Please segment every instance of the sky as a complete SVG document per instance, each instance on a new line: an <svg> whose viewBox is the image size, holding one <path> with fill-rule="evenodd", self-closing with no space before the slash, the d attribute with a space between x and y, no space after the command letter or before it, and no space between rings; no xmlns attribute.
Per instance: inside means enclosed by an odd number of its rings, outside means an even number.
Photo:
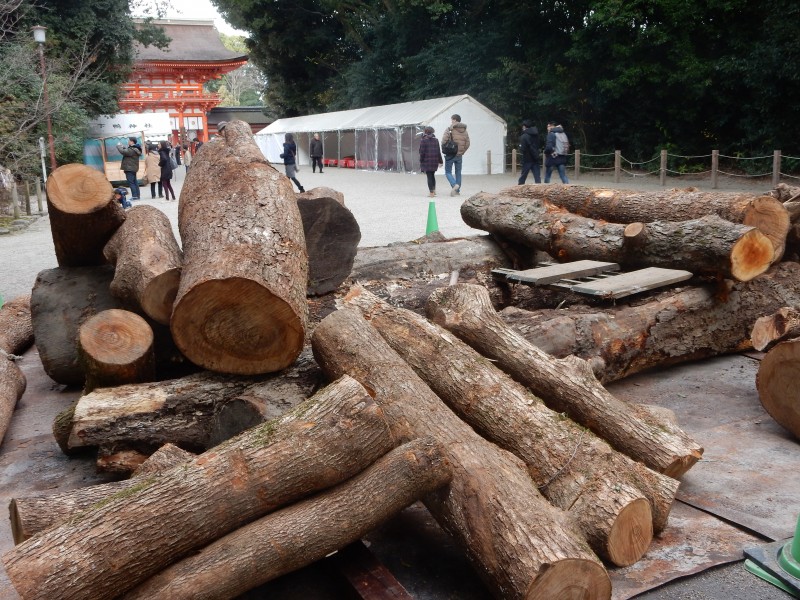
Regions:
<svg viewBox="0 0 800 600"><path fill-rule="evenodd" d="M236 30L225 22L220 16L215 7L211 4L210 0L170 0L166 18L175 19L189 19L214 20L216 28L222 33L230 35L246 35L245 32Z"/></svg>

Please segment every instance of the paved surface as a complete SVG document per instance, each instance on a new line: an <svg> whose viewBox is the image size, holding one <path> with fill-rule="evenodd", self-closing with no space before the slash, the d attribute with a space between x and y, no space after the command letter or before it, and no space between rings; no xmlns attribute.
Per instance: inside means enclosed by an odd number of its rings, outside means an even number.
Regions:
<svg viewBox="0 0 800 600"><path fill-rule="evenodd" d="M306 189L324 185L343 192L346 204L354 214L362 229L362 246L374 246L415 239L425 234L431 200L428 196L425 177L419 174L374 173L327 168L323 174L314 174L305 166L298 177ZM402 520L391 523L375 534L374 550L396 575L411 571L409 560L418 563L413 565L414 577L426 579L427 586L421 585L415 590L413 581L405 582L416 598L475 600L488 597L458 550L453 548L435 525L429 522L421 532L411 533ZM47 216L38 219L24 231L0 236L0 294L9 299L29 292L39 271L57 266ZM723 598L727 600L779 600L790 596L745 572L740 561L730 565L713 569L646 593L637 597L648 600L691 600ZM433 202L440 230L447 238L479 233L463 224L459 212L461 199L450 197L447 181L440 175L437 182L440 194ZM509 174L489 176L464 176L463 198L479 191L495 192L516 182L516 178ZM574 183L596 186L634 188L661 188L657 179L636 180L626 179L615 185L610 177L584 177ZM771 187L769 182L753 182L742 180L722 180L721 187L732 190L765 191ZM155 205L167 214L176 228L178 203L150 199L148 187L142 202ZM401 551L406 542L409 548L420 548L420 542L436 547L442 561L429 554L408 558L411 550ZM670 181L670 187L693 185L710 189L707 181ZM298 594L282 593L279 582L269 597L296 598ZM425 521L427 511L407 512L406 518ZM306 598L338 597L318 591L306 594ZM184 176L181 172L174 188L180 194ZM12 591L0 589L0 597L17 597ZM445 574L435 568L444 565L453 572ZM263 597L255 592L245 596L249 598ZM453 580L462 592L453 591ZM401 533L407 535L406 539L397 539ZM386 543L386 537L393 537L394 541ZM39 429L49 430L49 423Z"/></svg>

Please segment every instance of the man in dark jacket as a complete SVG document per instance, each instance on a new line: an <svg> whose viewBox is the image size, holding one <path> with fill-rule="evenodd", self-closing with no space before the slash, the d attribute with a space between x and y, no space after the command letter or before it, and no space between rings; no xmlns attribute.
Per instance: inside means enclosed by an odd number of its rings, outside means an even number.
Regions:
<svg viewBox="0 0 800 600"><path fill-rule="evenodd" d="M517 183L521 185L525 183L528 173L532 171L535 183L541 183L539 143L539 138L538 129L528 121L523 121L522 126L523 133L520 138L520 148L522 155L522 171Z"/></svg>
<svg viewBox="0 0 800 600"><path fill-rule="evenodd" d="M140 200L140 192L137 177L142 150L136 137L129 137L127 149L121 144L117 144L117 149L123 157L121 163L120 169L124 172L131 191L131 200Z"/></svg>
<svg viewBox="0 0 800 600"><path fill-rule="evenodd" d="M461 178L463 154L467 151L470 145L470 140L466 124L462 123L460 115L454 113L451 117L451 126L446 129L443 135L441 143L443 147L451 139L457 143L457 153L454 155L445 154L445 174L447 179L451 186L451 196L455 196L460 194L462 180ZM453 168L455 168L455 177L453 174Z"/></svg>
<svg viewBox="0 0 800 600"><path fill-rule="evenodd" d="M323 145L319 133L315 133L310 143L309 153L312 160L312 172L316 172L316 167L319 166L319 172L323 174L323 164L322 160L323 156Z"/></svg>

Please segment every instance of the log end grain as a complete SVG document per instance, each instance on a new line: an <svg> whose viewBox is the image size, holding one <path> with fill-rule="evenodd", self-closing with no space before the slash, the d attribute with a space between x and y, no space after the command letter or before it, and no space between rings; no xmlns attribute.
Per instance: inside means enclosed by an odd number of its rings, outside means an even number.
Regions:
<svg viewBox="0 0 800 600"><path fill-rule="evenodd" d="M306 325L290 304L256 282L243 278L230 278L222 280L209 280L195 286L179 300L174 309L170 325L174 340L179 349L191 362L210 370L225 373L251 375L279 371L292 364L302 350Z"/></svg>
<svg viewBox="0 0 800 600"><path fill-rule="evenodd" d="M753 229L742 236L733 246L730 257L731 266L730 270L733 277L740 281L749 281L767 270L775 258L775 248L771 240L758 229Z"/></svg>
<svg viewBox="0 0 800 600"><path fill-rule="evenodd" d="M653 536L653 520L649 502L644 497L630 503L622 509L608 537L607 550L609 558L613 564L622 567L631 565L640 560L650 546Z"/></svg>
<svg viewBox="0 0 800 600"><path fill-rule="evenodd" d="M607 573L601 564L589 560L577 559L566 559L557 562L543 565L538 575L524 596L526 600L551 600L555 599L594 600L610 599L611 595L611 583Z"/></svg>
<svg viewBox="0 0 800 600"><path fill-rule="evenodd" d="M800 338L795 338L778 344L769 351L762 360L757 374L756 385L762 405L772 418L796 437L800 439L800 388L797 384L800 379Z"/></svg>
<svg viewBox="0 0 800 600"><path fill-rule="evenodd" d="M103 173L85 165L79 164L67 164L56 169L47 180L47 194L49 202L61 212L69 214L87 214L102 209L107 206L113 195L113 188Z"/></svg>
<svg viewBox="0 0 800 600"><path fill-rule="evenodd" d="M785 249L786 239L790 225L789 213L783 204L778 200L770 196L759 196L753 200L743 219L743 224L752 226L756 228L769 238L773 246L773 263L779 261L783 255Z"/></svg>
<svg viewBox="0 0 800 600"><path fill-rule="evenodd" d="M179 285L181 269L176 267L164 272L150 280L144 291L141 303L143 311L155 321L164 325L169 325L173 307Z"/></svg>

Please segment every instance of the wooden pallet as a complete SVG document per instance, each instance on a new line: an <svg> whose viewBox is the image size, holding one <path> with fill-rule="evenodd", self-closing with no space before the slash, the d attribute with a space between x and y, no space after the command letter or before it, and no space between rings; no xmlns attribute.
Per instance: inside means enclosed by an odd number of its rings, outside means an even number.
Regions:
<svg viewBox="0 0 800 600"><path fill-rule="evenodd" d="M609 299L616 299L684 281L693 277L691 272L680 270L651 267L624 273L619 273L620 267L617 263L582 260L568 263L552 264L522 271L507 269L494 269L491 274L498 280L521 283L528 285L562 289L576 293Z"/></svg>

